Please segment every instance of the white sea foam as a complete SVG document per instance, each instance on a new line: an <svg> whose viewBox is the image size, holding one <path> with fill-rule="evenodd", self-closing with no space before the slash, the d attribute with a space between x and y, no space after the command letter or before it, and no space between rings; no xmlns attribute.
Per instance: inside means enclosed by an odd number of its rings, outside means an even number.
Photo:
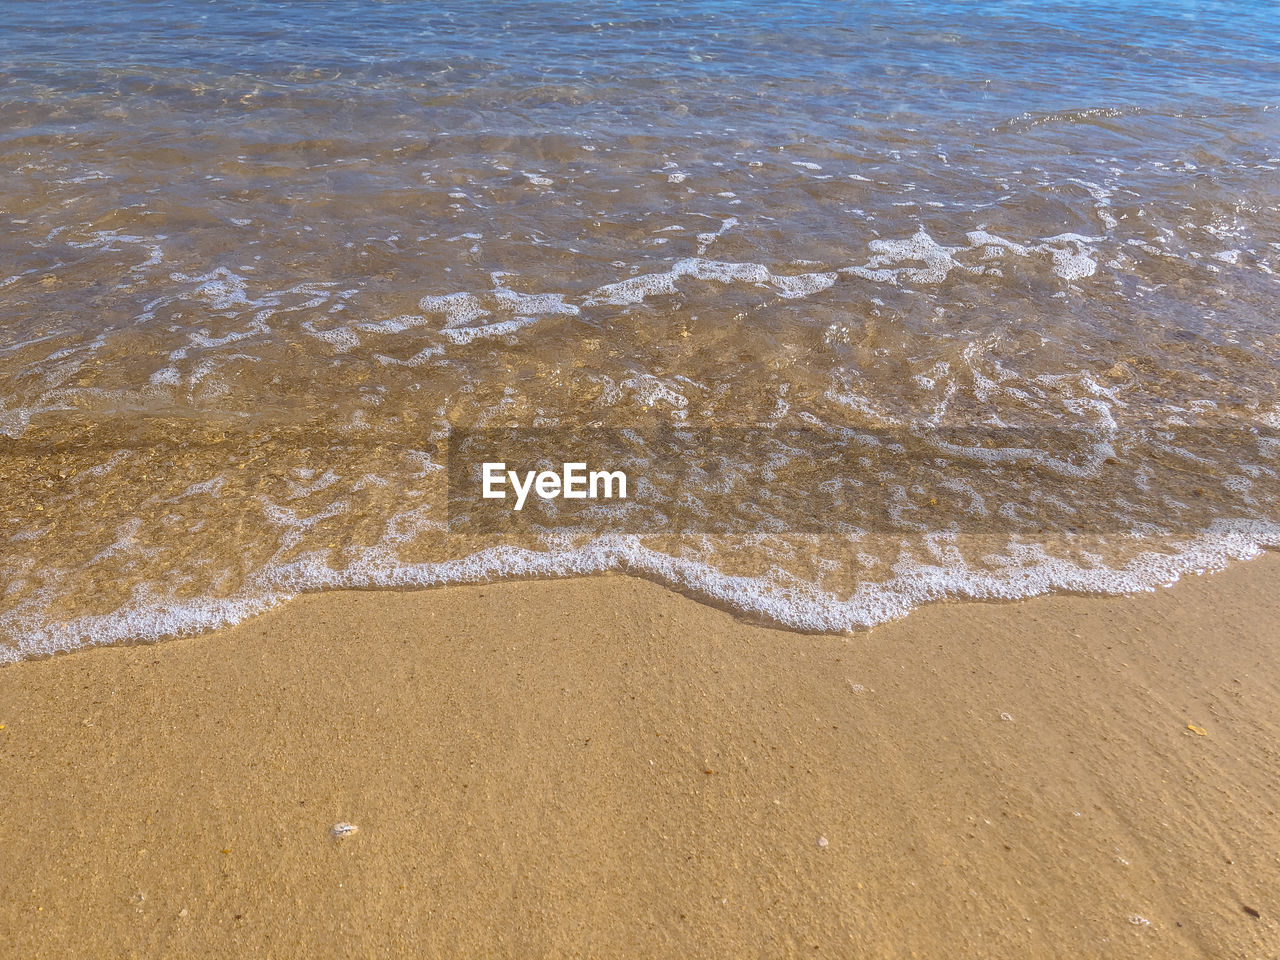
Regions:
<svg viewBox="0 0 1280 960"><path fill-rule="evenodd" d="M429 587L532 577L558 577L620 572L652 578L738 612L798 630L840 632L869 627L902 617L922 604L948 597L982 600L1016 600L1062 591L1109 595L1148 591L1171 585L1186 574L1219 570L1231 561L1256 557L1264 548L1280 546L1280 523L1218 520L1197 538L1180 543L1175 552L1143 552L1118 569L1084 565L1048 555L1035 545L1010 549L1002 569L977 571L961 565L899 561L890 581L861 583L850 596L840 597L782 573L770 578L730 575L703 561L655 552L634 535L605 535L579 548L541 551L502 545L440 563L405 563L388 548L368 548L345 569L335 569L316 553L262 569L245 589L231 597L176 600L159 595L152 586L139 586L129 604L114 613L56 622L38 612L39 597L0 618L0 627L15 643L0 649L0 663L98 644L153 640L198 633L241 622L300 594L324 589ZM952 557L944 542L939 556Z"/></svg>
<svg viewBox="0 0 1280 960"><path fill-rule="evenodd" d="M961 254L981 253L983 259L1044 257L1055 275L1066 281L1084 280L1097 272L1095 245L1103 239L1068 233L1033 242L1017 242L980 229L967 232L964 246L944 246L923 229L906 238L876 238L867 243L871 256L862 264L798 273L782 273L762 263L705 259L701 253L740 222L729 216L715 231L697 234L699 256L674 260L665 271L642 273L580 293L553 291L534 293L519 292L504 284L507 273L493 273L493 288L487 291L461 291L423 296L418 303L423 313L321 328L311 319L302 323L304 333L331 345L337 352L350 352L361 344L361 334L395 335L444 321L437 329L445 340L461 346L480 338L513 334L544 316L576 316L583 307L633 305L654 297L676 295L681 280L753 285L788 300L811 297L834 286L841 274L877 283L937 285L954 272L1000 276L998 268L962 261ZM201 275L172 274L171 279L188 286L188 296L225 315L251 314L248 325L213 335L197 328L188 335L191 345L208 350L270 333L267 320L276 311L314 309L333 300L332 313L359 290L332 291L333 283L311 283L252 295L248 279L223 266ZM176 369L157 372L155 384L177 384ZM387 363L422 362L440 350L431 346L413 362L381 357ZM168 295L150 303L146 315L179 298ZM683 230L671 224L658 232ZM1219 255L1225 263L1234 250Z"/></svg>
<svg viewBox="0 0 1280 960"><path fill-rule="evenodd" d="M538 317L517 317L512 319L487 324L470 326L447 326L441 330L441 335L456 344L466 344L480 338L509 335L537 322Z"/></svg>
<svg viewBox="0 0 1280 960"><path fill-rule="evenodd" d="M483 317L488 315L488 311L484 309L475 295L464 291L438 296L424 296L419 302L419 307L426 312L445 315L448 325L459 326L470 324Z"/></svg>
<svg viewBox="0 0 1280 960"><path fill-rule="evenodd" d="M696 258L685 258L674 263L667 272L641 275L597 288L584 302L588 306L605 304L623 306L641 302L651 296L670 295L676 292L676 281L685 277L724 284L740 282L771 289L782 297L791 299L810 295L830 287L836 282L837 275L833 272L786 275L775 274L762 264L721 262Z"/></svg>
<svg viewBox="0 0 1280 960"><path fill-rule="evenodd" d="M906 240L877 239L870 242L869 247L874 255L862 269L875 278L883 270L896 279L900 277L920 283L941 283L952 269L972 270L956 262L954 255L962 248L941 246L926 232L922 230ZM886 269L903 261L923 263L923 267L902 267L892 270Z"/></svg>

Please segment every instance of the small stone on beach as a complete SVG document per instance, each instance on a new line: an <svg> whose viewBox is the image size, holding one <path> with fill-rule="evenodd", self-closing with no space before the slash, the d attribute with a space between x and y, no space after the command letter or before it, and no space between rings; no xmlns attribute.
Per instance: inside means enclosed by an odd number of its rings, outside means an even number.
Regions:
<svg viewBox="0 0 1280 960"><path fill-rule="evenodd" d="M336 824L331 830L331 835L336 839L342 839L352 835L358 832L358 826L349 823L341 822Z"/></svg>

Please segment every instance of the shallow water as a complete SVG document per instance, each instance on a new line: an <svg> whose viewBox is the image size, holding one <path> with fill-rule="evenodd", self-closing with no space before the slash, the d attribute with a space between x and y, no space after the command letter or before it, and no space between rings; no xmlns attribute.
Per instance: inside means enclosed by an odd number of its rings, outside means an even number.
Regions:
<svg viewBox="0 0 1280 960"><path fill-rule="evenodd" d="M1277 298L1280 257L1280 12L1269 3L749 3L354 3L7 3L0 33L0 223L0 660L98 642L166 636L233 622L305 590L629 570L793 628L844 630L876 623L943 596L1015 597L1055 590L1107 593L1149 588L1280 542ZM634 487L626 502L542 505L518 517L479 501L472 467L488 458L625 467Z"/></svg>

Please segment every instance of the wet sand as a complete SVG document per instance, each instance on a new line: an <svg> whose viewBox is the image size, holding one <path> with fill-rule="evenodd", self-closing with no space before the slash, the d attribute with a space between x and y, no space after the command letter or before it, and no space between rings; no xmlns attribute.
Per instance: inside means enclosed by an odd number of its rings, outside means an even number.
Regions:
<svg viewBox="0 0 1280 960"><path fill-rule="evenodd" d="M312 595L228 631L155 645L96 649L0 669L0 949L2 957L945 957L1272 957L1280 953L1280 557L1273 555L1154 594L1110 599L1055 597L1010 604L941 603L867 634L828 638L757 627L651 583L619 576L425 590ZM330 835L340 821L359 828L343 840Z"/></svg>

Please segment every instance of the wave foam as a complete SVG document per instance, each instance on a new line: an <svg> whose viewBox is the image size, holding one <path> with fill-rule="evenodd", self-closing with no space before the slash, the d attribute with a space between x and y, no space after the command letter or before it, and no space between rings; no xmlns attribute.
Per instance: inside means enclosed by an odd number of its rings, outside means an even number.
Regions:
<svg viewBox="0 0 1280 960"><path fill-rule="evenodd" d="M1231 561L1253 558L1267 548L1280 547L1280 522L1219 520L1198 538L1179 544L1176 553L1143 552L1121 568L1093 568L1049 556L1031 545L1009 553L1005 569L995 572L924 563L899 564L890 581L862 584L844 599L803 581L782 577L773 579L731 575L702 560L675 557L648 549L635 535L607 535L579 548L543 551L507 546L492 547L461 558L435 563L403 563L387 548L371 548L344 570L332 569L316 554L263 570L248 589L232 597L167 602L148 589L136 590L133 602L115 613L59 622L11 613L0 624L17 644L0 649L0 664L92 645L156 640L201 633L242 622L301 594L335 589L420 588L532 578L624 573L649 578L744 615L799 631L837 633L869 628L902 617L924 604L946 598L1011 601L1060 592L1107 596L1150 591L1173 584L1186 574L1221 570Z"/></svg>

